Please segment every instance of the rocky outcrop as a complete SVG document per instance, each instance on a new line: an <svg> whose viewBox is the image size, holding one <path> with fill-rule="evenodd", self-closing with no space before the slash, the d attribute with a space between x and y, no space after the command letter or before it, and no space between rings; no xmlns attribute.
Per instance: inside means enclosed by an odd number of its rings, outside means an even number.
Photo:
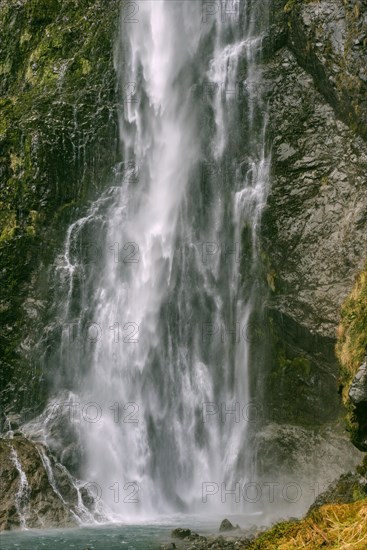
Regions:
<svg viewBox="0 0 367 550"><path fill-rule="evenodd" d="M21 432L8 431L5 436L0 438L0 468L1 490L2 497L0 505L0 531L19 528L34 528L69 527L96 520L101 521L105 519L101 510L88 485L72 477L64 465L57 461L46 446L39 442L30 440Z"/></svg>
<svg viewBox="0 0 367 550"><path fill-rule="evenodd" d="M71 526L79 524L77 511L78 501L78 494L65 470L52 464L43 445L35 444L19 434L13 437L0 439L0 462L1 492L2 496L0 506L0 530L28 527L30 528Z"/></svg>
<svg viewBox="0 0 367 550"><path fill-rule="evenodd" d="M332 107L336 115L358 134L367 140L367 70L365 60L365 53L367 45L366 16L366 5L364 1L358 0L325 0L306 2L289 0L284 9L288 15L289 33L288 45L295 55L299 64L304 68L306 72L312 75L315 87Z"/></svg>
<svg viewBox="0 0 367 550"><path fill-rule="evenodd" d="M355 467L357 453L351 453L351 447L347 433L341 435L342 430L339 425L328 426L318 429L311 427L307 428L289 424L281 424L274 423L268 425L257 433L258 461L259 473L263 476L271 470L272 464L276 463L279 476L289 481L293 471L298 472L298 481L305 486L322 480L320 487L325 489L332 480L347 470ZM309 492L303 496L308 500L310 505L312 501L312 493ZM358 455L359 461L362 455Z"/></svg>
<svg viewBox="0 0 367 550"><path fill-rule="evenodd" d="M256 536L264 530L264 527L260 528L254 526L241 530L239 526L234 527L227 518L222 521L219 531L223 534L219 535L212 534L204 536L194 532L186 528L177 528L172 531L171 536L175 541L161 546L161 550L170 550L177 548L184 550L195 550L220 549L225 548L229 550L243 550L249 547Z"/></svg>
<svg viewBox="0 0 367 550"><path fill-rule="evenodd" d="M263 221L262 240L264 264L270 293L268 312L272 347L265 393L269 419L299 426L330 425L342 412L338 390L339 367L334 351L341 304L352 288L355 276L363 267L367 254L367 209L366 186L367 162L366 123L367 117L364 43L366 10L359 1L326 0L305 2L300 0L272 3L270 39L265 41L266 57L264 72L269 104L269 140L272 145L272 184Z"/></svg>
<svg viewBox="0 0 367 550"><path fill-rule="evenodd" d="M355 275L364 263L367 243L366 238L366 197L365 192L367 165L367 145L347 127L335 118L333 110L315 90L311 79L297 64L292 54L285 50L277 53L272 78L276 81L280 66L289 71L274 87L271 100L273 135L273 165L274 173L265 222L265 239L275 274L275 289L272 302L273 306L320 336L334 337L341 302L350 289Z"/></svg>
<svg viewBox="0 0 367 550"><path fill-rule="evenodd" d="M320 494L310 508L309 513L315 509L326 504L347 504L355 502L357 500L367 498L367 463L359 466L355 472L349 472L341 476L330 485L325 492Z"/></svg>
<svg viewBox="0 0 367 550"><path fill-rule="evenodd" d="M221 523L219 529L220 532L224 532L231 531L238 529L239 529L239 525L235 526L227 519L224 519Z"/></svg>
<svg viewBox="0 0 367 550"><path fill-rule="evenodd" d="M367 402L367 362L364 362L359 369L357 373L352 381L349 391L349 399L356 405L360 405Z"/></svg>

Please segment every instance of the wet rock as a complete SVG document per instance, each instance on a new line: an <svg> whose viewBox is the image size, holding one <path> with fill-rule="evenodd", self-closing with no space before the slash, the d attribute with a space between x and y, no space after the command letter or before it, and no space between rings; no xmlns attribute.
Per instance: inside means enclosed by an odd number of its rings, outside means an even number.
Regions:
<svg viewBox="0 0 367 550"><path fill-rule="evenodd" d="M264 253L269 288L268 313L272 333L267 340L271 345L268 371L264 375L264 418L268 426L255 434L260 446L257 455L264 475L274 471L273 450L279 457L287 476L303 479L314 475L315 466L304 450L305 446L323 470L320 478L323 482L356 465L359 455L347 441L342 424L334 421L345 415L337 389L339 366L335 356L336 331L342 302L351 291L356 275L364 266L367 247L367 209L366 184L367 162L366 124L361 124L367 115L366 87L359 75L365 66L365 56L352 41L361 35L362 16L350 17L350 4L341 0L322 0L318 2L290 2L275 0L271 6L271 36L283 37L269 46L264 64L264 81L268 91L269 105L269 141L273 144L271 164L272 180L262 224L261 246ZM317 456L313 451L312 437L318 438L316 426L329 427L334 436L326 435L325 453L332 458L323 463L322 449ZM274 424L288 427L285 442L279 439ZM363 451L367 436L361 423L358 447Z"/></svg>
<svg viewBox="0 0 367 550"><path fill-rule="evenodd" d="M221 523L219 530L220 532L225 531L230 531L238 529L239 527L237 524L236 528L228 519L224 519Z"/></svg>
<svg viewBox="0 0 367 550"><path fill-rule="evenodd" d="M221 535L217 536L211 535L206 537L193 533L189 536L182 539L182 542L178 543L178 548L185 548L185 550L221 550L219 549L235 550L239 549L243 550L249 546L254 537L252 536L237 536L232 529L232 536ZM171 547L168 545L162 545L162 550Z"/></svg>
<svg viewBox="0 0 367 550"><path fill-rule="evenodd" d="M280 145L278 153L278 157L279 161L284 161L296 154L296 149L295 149L288 144L284 143Z"/></svg>
<svg viewBox="0 0 367 550"><path fill-rule="evenodd" d="M200 535L196 533L191 533L189 536L185 537L185 540L193 541L198 542L204 542L207 540L206 537Z"/></svg>
<svg viewBox="0 0 367 550"><path fill-rule="evenodd" d="M367 475L362 475L357 472L350 472L339 477L341 478L334 481L324 492L319 495L311 506L309 512L320 506L327 504L348 504L354 502L359 498L367 498Z"/></svg>
<svg viewBox="0 0 367 550"><path fill-rule="evenodd" d="M10 413L5 417L4 428L6 430L13 431L19 428L22 422L22 415L20 414Z"/></svg>
<svg viewBox="0 0 367 550"><path fill-rule="evenodd" d="M181 528L177 528L172 531L171 536L174 538L183 539L190 536L192 533L190 529Z"/></svg>
<svg viewBox="0 0 367 550"><path fill-rule="evenodd" d="M84 0L47 1L41 0L0 1L0 73L0 107L1 191L6 210L0 221L1 249L0 312L2 316L2 335L6 344L0 348L0 394L6 411L18 413L35 404L41 408L47 401L47 385L37 347L40 339L46 339L48 353L52 353L60 331L51 312L52 301L47 294L52 282L46 283L46 273L64 239L65 231L77 209L103 186L118 155L110 153L115 147L118 130L116 108L116 75L113 65L113 44L121 0L91 0L87 6ZM6 74L2 72L3 63L8 59ZM82 153L76 156L72 154L74 147ZM17 167L12 166L11 158L17 159ZM54 48L55 39L61 47ZM34 17L36 10L41 16Z"/></svg>
<svg viewBox="0 0 367 550"><path fill-rule="evenodd" d="M307 428L300 426L284 424L280 425L273 423L258 431L255 440L255 444L258 451L258 473L265 479L267 474L272 468L274 463L278 464L278 479L271 480L280 484L274 488L274 503L269 503L269 491L261 484L261 489L265 507L269 507L269 514L275 513L274 519L278 519L278 511L280 506L284 507L285 503L282 492L285 484L292 482L296 483L300 488L302 495L297 502L289 505L288 515L303 514L315 499L315 492L311 487L317 488L318 493L324 491L334 480L344 473L346 469L353 469L362 458L361 453L355 452L349 441L347 434L339 435L337 426L316 430L311 426Z"/></svg>
<svg viewBox="0 0 367 550"><path fill-rule="evenodd" d="M80 488L80 494L82 498L83 503L88 509L92 509L93 508L95 504L95 500L90 492L87 487L86 489L84 486Z"/></svg>
<svg viewBox="0 0 367 550"><path fill-rule="evenodd" d="M0 454L2 489L2 497L0 503L0 530L4 530L22 527L35 528L76 526L77 522L71 508L63 499L55 486L53 487L44 463L42 459L42 453L46 450L40 445L32 442L21 435L10 438L0 438ZM68 492L73 493L74 489L71 485Z"/></svg>
<svg viewBox="0 0 367 550"><path fill-rule="evenodd" d="M349 392L349 397L353 404L358 405L362 403L367 403L367 360L361 366L355 376L350 387Z"/></svg>
<svg viewBox="0 0 367 550"><path fill-rule="evenodd" d="M359 77L365 66L365 57L360 46L363 39L365 26L363 10L355 11L354 2L344 2L340 0L321 0L317 5L312 2L295 2L288 12L288 23L289 27L288 42L289 47L295 55L299 64L312 75L315 86L333 108L337 116L347 124L354 127L356 131L366 139L367 135L366 125L363 123L367 110L366 92L367 88L365 81ZM333 79L334 74L339 76Z"/></svg>
<svg viewBox="0 0 367 550"><path fill-rule="evenodd" d="M71 392L64 391L59 393L57 400L49 402L46 408L37 416L22 426L23 430L28 437L34 441L38 440L42 441L45 434L45 427L46 425L47 438L49 449L59 462L66 467L71 474L76 477L80 477L80 472L79 467L83 460L83 448L78 442L78 436L75 424L72 420L71 408L76 406L75 397Z"/></svg>

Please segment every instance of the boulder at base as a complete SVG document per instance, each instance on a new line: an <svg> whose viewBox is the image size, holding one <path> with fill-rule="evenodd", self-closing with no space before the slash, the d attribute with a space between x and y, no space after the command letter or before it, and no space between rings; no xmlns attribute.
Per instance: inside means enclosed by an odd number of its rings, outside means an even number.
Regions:
<svg viewBox="0 0 367 550"><path fill-rule="evenodd" d="M73 505L72 501L77 502L77 493L66 473L59 471L59 480L49 477L54 475L47 472L47 461L50 461L43 446L27 439L22 435L17 435L12 438L0 438L0 476L2 481L0 507L0 531L23 527L36 528L73 526L77 524L76 517L72 511ZM61 495L57 487L57 481L65 496Z"/></svg>
<svg viewBox="0 0 367 550"><path fill-rule="evenodd" d="M177 528L173 530L171 534L172 537L175 538L183 539L190 536L191 534L191 530L189 529L181 528Z"/></svg>
<svg viewBox="0 0 367 550"><path fill-rule="evenodd" d="M239 526L234 526L228 519L224 519L221 523L219 530L220 532L225 531L230 531L235 530L239 528Z"/></svg>

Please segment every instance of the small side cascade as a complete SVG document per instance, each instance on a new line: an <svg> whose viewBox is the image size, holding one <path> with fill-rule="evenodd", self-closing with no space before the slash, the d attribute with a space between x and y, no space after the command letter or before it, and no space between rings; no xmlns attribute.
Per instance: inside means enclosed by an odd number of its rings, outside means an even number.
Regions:
<svg viewBox="0 0 367 550"><path fill-rule="evenodd" d="M61 494L58 489L52 468L50 460L42 447L37 447L41 460L47 474L48 480L52 488L55 493L66 506L66 502L65 500Z"/></svg>
<svg viewBox="0 0 367 550"><path fill-rule="evenodd" d="M15 502L16 507L19 517L20 521L20 525L23 530L27 528L26 522L27 510L29 502L29 486L27 478L25 473L19 460L18 455L16 451L12 445L11 456L12 460L19 474L19 487L18 491L16 495Z"/></svg>

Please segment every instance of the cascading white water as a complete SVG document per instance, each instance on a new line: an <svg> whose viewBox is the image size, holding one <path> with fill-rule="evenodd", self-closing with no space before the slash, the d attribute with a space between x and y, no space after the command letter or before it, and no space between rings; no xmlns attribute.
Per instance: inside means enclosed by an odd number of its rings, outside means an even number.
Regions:
<svg viewBox="0 0 367 550"><path fill-rule="evenodd" d="M29 494L29 486L27 478L25 473L20 462L16 451L12 445L11 448L11 458L17 471L19 475L19 487L15 499L15 504L18 515L20 521L20 525L22 529L26 528L26 515L28 506Z"/></svg>
<svg viewBox="0 0 367 550"><path fill-rule="evenodd" d="M125 166L129 167L82 218L69 227L64 255L58 268L62 300L59 314L64 332L57 359L59 366L55 393L65 387L72 389L74 402L84 410L76 425L80 446L83 450L82 477L100 488L105 514L111 519L139 518L181 510L208 510L202 499L203 483L243 481L251 478L251 455L247 421L229 422L230 410L250 404L250 341L246 336L254 309L259 307L257 233L268 184L268 159L265 150L266 114L259 91L261 79L259 68L263 27L255 18L256 0L219 2L148 0L138 2L137 22L130 23L123 9L119 42L116 47L116 67L123 92L120 111L120 132ZM103 245L97 263L84 266L82 251L87 235ZM77 337L70 339L70 326L74 324Z"/></svg>

